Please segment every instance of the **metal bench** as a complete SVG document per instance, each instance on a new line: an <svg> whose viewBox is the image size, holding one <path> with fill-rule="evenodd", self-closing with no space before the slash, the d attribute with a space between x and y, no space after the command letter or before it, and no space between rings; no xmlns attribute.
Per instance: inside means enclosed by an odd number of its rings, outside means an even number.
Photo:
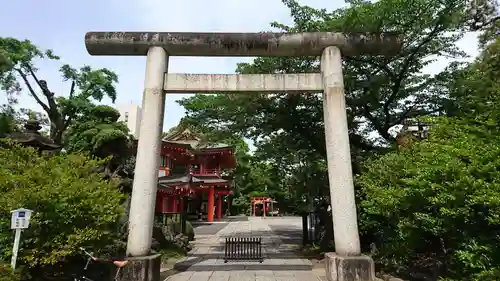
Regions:
<svg viewBox="0 0 500 281"><path fill-rule="evenodd" d="M224 262L226 263L230 260L247 261L245 260L263 262L262 247L262 237L225 237L225 247Z"/></svg>

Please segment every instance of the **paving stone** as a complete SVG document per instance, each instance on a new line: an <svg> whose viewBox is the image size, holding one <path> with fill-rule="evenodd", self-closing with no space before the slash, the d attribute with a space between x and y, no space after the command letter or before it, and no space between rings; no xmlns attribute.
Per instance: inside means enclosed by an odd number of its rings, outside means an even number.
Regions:
<svg viewBox="0 0 500 281"><path fill-rule="evenodd" d="M254 272L257 277L262 276L269 276L274 277L274 272L271 270L259 270Z"/></svg>
<svg viewBox="0 0 500 281"><path fill-rule="evenodd" d="M197 236L193 244L194 248L188 255L195 255L198 261L185 271L169 277L165 280L172 281L314 281L321 280L310 270L300 270L312 266L309 261L295 256L293 249L296 245L283 243L283 233L288 233L296 231L297 227L301 227L301 218L265 218L251 217L246 220L239 220L231 221L214 235ZM263 254L265 258L262 264L256 261L232 262L224 263L223 259L225 238L231 236L254 236L260 234L263 244ZM270 224L281 231L277 233L273 232ZM186 260L193 260L192 256ZM288 226L292 230L287 230Z"/></svg>
<svg viewBox="0 0 500 281"><path fill-rule="evenodd" d="M256 277L255 274L255 272L251 271L243 271L237 270L239 271L230 271L230 276L229 281L255 281Z"/></svg>
<svg viewBox="0 0 500 281"><path fill-rule="evenodd" d="M209 280L210 281L228 281L230 277L230 272L228 271L214 271L212 275Z"/></svg>
<svg viewBox="0 0 500 281"><path fill-rule="evenodd" d="M293 277L295 275L294 271L274 271L274 275L277 277Z"/></svg>
<svg viewBox="0 0 500 281"><path fill-rule="evenodd" d="M187 271L185 272L181 272L177 274L167 277L166 281L189 281L191 277L194 273L194 272Z"/></svg>
<svg viewBox="0 0 500 281"><path fill-rule="evenodd" d="M297 277L289 276L276 276L275 279L275 281L317 281L314 279L310 279L302 280L295 278Z"/></svg>
<svg viewBox="0 0 500 281"><path fill-rule="evenodd" d="M213 272L211 271L202 271L198 272L194 272L189 281L208 281L211 277L213 274ZM174 279L174 281L178 281L176 280Z"/></svg>
<svg viewBox="0 0 500 281"><path fill-rule="evenodd" d="M258 281L276 281L276 278L273 276L256 276L255 280Z"/></svg>

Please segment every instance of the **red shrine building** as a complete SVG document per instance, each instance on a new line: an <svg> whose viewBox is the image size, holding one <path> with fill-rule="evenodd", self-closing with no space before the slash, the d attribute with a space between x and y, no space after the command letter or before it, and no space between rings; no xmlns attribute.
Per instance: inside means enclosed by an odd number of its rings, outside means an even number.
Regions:
<svg viewBox="0 0 500 281"><path fill-rule="evenodd" d="M221 143L205 143L200 136L195 134L188 129L184 129L167 135L162 141L161 152L161 162L158 180L158 189L156 199L156 212L159 214L171 212L184 212L189 215L201 215L211 222L222 217L227 206L226 197L232 193L232 178L225 176L228 170L236 168L236 160L232 146Z"/></svg>

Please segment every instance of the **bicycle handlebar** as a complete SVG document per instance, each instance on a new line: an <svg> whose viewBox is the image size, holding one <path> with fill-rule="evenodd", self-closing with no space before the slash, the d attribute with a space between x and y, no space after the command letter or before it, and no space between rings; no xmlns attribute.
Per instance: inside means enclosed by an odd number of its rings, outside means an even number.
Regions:
<svg viewBox="0 0 500 281"><path fill-rule="evenodd" d="M95 258L91 252L90 254L87 250L86 252L86 249L82 247L78 248L88 256L93 259L95 259Z"/></svg>
<svg viewBox="0 0 500 281"><path fill-rule="evenodd" d="M119 273L119 269L120 269L125 266L130 262L126 260L113 260L112 262L118 269L117 274ZM90 258L88 261L89 263L91 259L95 261L98 261L99 259L93 256L93 253L91 252L86 251L86 249L82 247L79 247L80 250L86 254ZM88 266L88 263L87 264Z"/></svg>

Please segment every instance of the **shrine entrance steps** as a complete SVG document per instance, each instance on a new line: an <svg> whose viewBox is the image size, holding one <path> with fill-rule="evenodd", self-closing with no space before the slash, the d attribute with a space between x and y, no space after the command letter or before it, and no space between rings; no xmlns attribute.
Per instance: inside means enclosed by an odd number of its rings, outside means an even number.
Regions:
<svg viewBox="0 0 500 281"><path fill-rule="evenodd" d="M250 217L247 219L228 219L226 226L214 234L203 234L209 231L200 231L202 226L195 228L196 239L193 243L194 248L185 259L177 263L174 268L180 273L169 276L164 280L173 281L310 281L327 280L320 276L325 272L314 272L310 260L302 259L295 254L295 250L301 243L300 235L302 231L301 217L273 218ZM224 262L225 241L227 237L260 237L262 241L262 252L264 259L261 263L257 261L232 261ZM293 234L293 239L287 239L288 234ZM279 231L273 231L273 228Z"/></svg>

